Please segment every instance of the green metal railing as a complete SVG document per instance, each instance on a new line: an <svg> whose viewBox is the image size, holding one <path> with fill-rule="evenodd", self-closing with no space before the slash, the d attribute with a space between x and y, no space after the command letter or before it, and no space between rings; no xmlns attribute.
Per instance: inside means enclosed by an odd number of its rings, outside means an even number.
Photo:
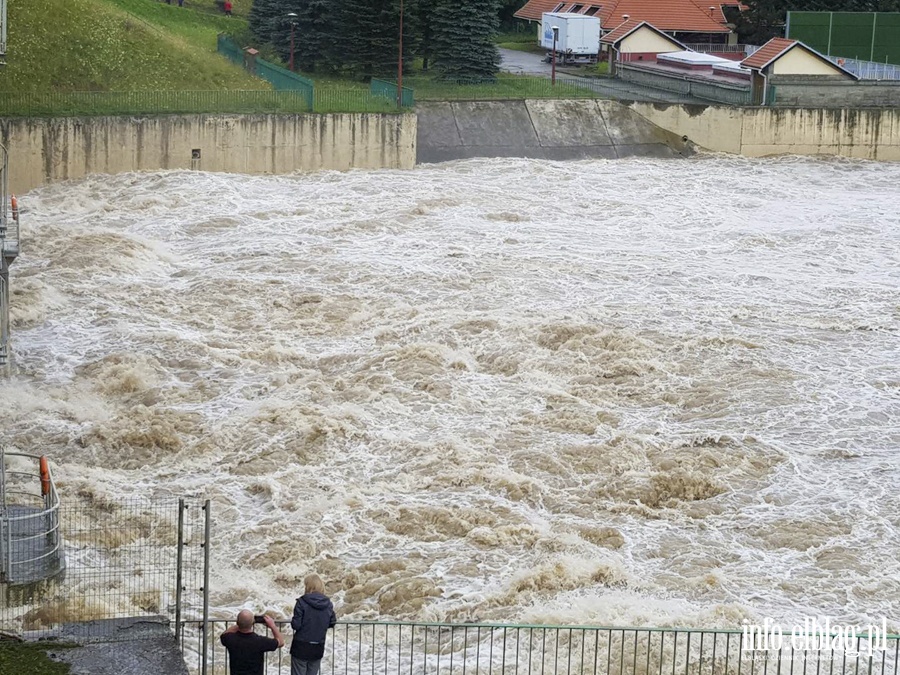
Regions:
<svg viewBox="0 0 900 675"><path fill-rule="evenodd" d="M278 91L290 91L299 93L306 99L308 108L313 109L314 91L314 83L308 79L258 57L248 58L235 42L228 36L220 33L217 37L217 51L238 65L242 66L256 76L268 82Z"/></svg>
<svg viewBox="0 0 900 675"><path fill-rule="evenodd" d="M250 114L273 113L306 113L397 112L396 103L365 90L349 89L317 90L311 93L288 90L237 91L233 90L201 91L77 92L55 93L0 93L0 117L98 116L107 115L143 115L209 113L237 113Z"/></svg>
<svg viewBox="0 0 900 675"><path fill-rule="evenodd" d="M370 82L370 91L373 95L385 97L396 105L397 99L397 83L373 78ZM402 89L402 98L401 102L403 107L413 107L415 103L414 90L405 86Z"/></svg>
<svg viewBox="0 0 900 675"><path fill-rule="evenodd" d="M787 634L780 649L750 651L747 635L744 631L664 628L626 628L571 626L342 621L328 635L321 671L326 675L349 674L449 675L466 673L600 675L897 675L899 636L885 636L886 649L865 650L865 637L856 637L851 645L857 652L829 648L818 651L793 647ZM185 622L180 644L190 670L201 675L226 675L229 666L228 655L217 638L228 625L227 621ZM290 657L285 648L267 656L266 675L287 675L290 671ZM211 649L202 665L198 645L204 632ZM280 621L280 630L290 629Z"/></svg>

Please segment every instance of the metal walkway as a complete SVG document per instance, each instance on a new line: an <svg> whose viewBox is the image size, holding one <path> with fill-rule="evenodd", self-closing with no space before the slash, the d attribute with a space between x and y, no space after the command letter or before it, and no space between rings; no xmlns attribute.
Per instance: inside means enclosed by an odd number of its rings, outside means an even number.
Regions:
<svg viewBox="0 0 900 675"><path fill-rule="evenodd" d="M10 590L26 594L29 586L60 577L64 573L65 563L59 527L59 499L46 459L31 454L6 452L0 449L0 583L3 593L0 603L5 604L10 601Z"/></svg>

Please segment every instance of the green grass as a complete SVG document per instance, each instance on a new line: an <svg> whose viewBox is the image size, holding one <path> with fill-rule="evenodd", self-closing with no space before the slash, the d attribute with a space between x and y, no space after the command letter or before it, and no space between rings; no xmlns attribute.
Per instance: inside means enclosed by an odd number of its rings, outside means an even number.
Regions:
<svg viewBox="0 0 900 675"><path fill-rule="evenodd" d="M529 28L528 30L516 31L511 31L497 34L494 38L494 42L498 44L519 43L537 43L537 33L536 28Z"/></svg>
<svg viewBox="0 0 900 675"><path fill-rule="evenodd" d="M8 65L0 71L0 92L111 91L251 89L265 89L269 86L215 54L215 35L227 18L149 0L13 0L9 7Z"/></svg>
<svg viewBox="0 0 900 675"><path fill-rule="evenodd" d="M67 645L43 643L24 643L9 641L0 641L0 673L7 673L19 675L65 675L70 673L70 665L51 660L45 652L49 649L63 648Z"/></svg>
<svg viewBox="0 0 900 675"><path fill-rule="evenodd" d="M497 44L497 47L518 51L541 54L545 54L547 50L539 45L535 42L506 42Z"/></svg>

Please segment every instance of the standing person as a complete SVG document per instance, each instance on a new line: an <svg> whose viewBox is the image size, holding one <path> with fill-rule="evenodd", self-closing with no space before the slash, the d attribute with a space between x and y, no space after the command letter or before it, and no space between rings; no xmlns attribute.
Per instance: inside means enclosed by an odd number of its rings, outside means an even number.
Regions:
<svg viewBox="0 0 900 675"><path fill-rule="evenodd" d="M253 629L255 618L249 610L242 610L237 616L236 622L220 635L220 642L227 648L231 660L230 669L231 675L264 675L264 653L274 651L284 645L284 641L277 627L271 617L265 616L264 622L272 632L274 638L269 638L256 634Z"/></svg>
<svg viewBox="0 0 900 675"><path fill-rule="evenodd" d="M320 662L324 653L327 630L335 625L336 617L332 603L325 595L324 583L318 575L312 574L304 579L305 593L296 602L291 623L294 633L290 650L291 656L291 675L319 675Z"/></svg>
<svg viewBox="0 0 900 675"><path fill-rule="evenodd" d="M232 8L233 6L231 0L224 0L223 6L224 10L226 16L232 16Z"/></svg>

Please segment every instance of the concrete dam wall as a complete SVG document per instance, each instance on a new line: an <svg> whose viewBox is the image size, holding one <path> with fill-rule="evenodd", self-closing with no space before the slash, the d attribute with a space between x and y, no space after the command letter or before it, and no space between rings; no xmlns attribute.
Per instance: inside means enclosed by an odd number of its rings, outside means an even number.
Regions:
<svg viewBox="0 0 900 675"><path fill-rule="evenodd" d="M36 118L0 120L0 139L9 149L10 191L20 193L49 182L80 178L92 173L111 174L133 171L152 171L170 169L189 169L254 174L280 174L298 171L395 168L408 169L415 165L416 118L414 114L374 114L268 115L181 115L142 117Z"/></svg>
<svg viewBox="0 0 900 675"><path fill-rule="evenodd" d="M430 102L418 105L417 162L427 163L478 157L522 157L560 160L598 158L612 159L635 156L672 157L690 153L680 134L665 130L617 102L601 100L530 100L526 101Z"/></svg>
<svg viewBox="0 0 900 675"><path fill-rule="evenodd" d="M650 103L631 103L630 108L644 118L679 135L687 136L692 142L704 149L753 157L789 154L810 156L825 155L884 161L900 161L900 108L867 109L747 108Z"/></svg>
<svg viewBox="0 0 900 675"><path fill-rule="evenodd" d="M434 102L421 104L417 114L245 115L185 115L126 117L0 119L0 140L9 150L11 191L21 193L51 181L81 178L89 174L186 169L253 174L281 174L299 171L395 168L410 169L416 164L479 157L525 157L558 160L641 156L674 157L689 155L694 147L755 157L780 154L831 155L900 162L900 109L778 109L583 100L532 100L528 101Z"/></svg>

